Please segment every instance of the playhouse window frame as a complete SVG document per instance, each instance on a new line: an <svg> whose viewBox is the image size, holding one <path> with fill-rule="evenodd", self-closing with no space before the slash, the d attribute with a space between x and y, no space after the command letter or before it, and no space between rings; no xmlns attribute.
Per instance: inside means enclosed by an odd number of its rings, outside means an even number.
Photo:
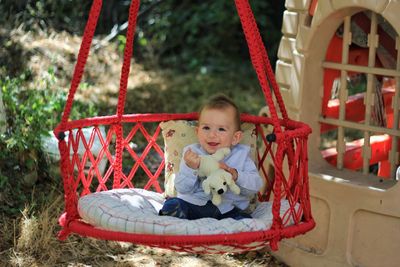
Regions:
<svg viewBox="0 0 400 267"><path fill-rule="evenodd" d="M344 169L344 156L346 151L345 132L346 129L354 129L362 132L364 139L364 145L362 149L362 174L370 174L371 142L371 136L377 133L391 135L391 147L388 157L390 164L390 170L391 178L395 178L395 173L399 163L399 152L395 149L391 149L398 147L400 134L399 127L399 112L400 102L399 100L400 68L399 37L397 33L395 48L397 52L396 65L396 69L389 69L375 66L376 51L379 43L379 36L377 31L378 23L378 14L374 12L370 11L371 28L368 34L368 66L352 65L348 63L349 55L349 48L352 40L351 31L351 16L344 17L343 28L342 56L340 63L325 60L321 63L324 70L331 69L340 71L340 88L338 98L340 104L338 118L325 117L321 115L318 121L321 124L326 124L336 126L338 131L336 148L337 154L337 160L336 167L340 170ZM371 113L373 106L374 88L374 82L376 75L388 77L393 77L395 81L395 92L392 99L393 117L393 124L391 128L371 125ZM346 103L349 95L347 79L349 72L357 72L366 75L367 79L366 89L364 101L365 107L365 117L363 122L354 122L345 119L346 115Z"/></svg>

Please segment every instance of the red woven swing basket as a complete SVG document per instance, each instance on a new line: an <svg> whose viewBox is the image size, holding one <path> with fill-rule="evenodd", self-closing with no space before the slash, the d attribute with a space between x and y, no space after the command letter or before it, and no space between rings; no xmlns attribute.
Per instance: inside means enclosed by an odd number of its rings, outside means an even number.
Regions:
<svg viewBox="0 0 400 267"><path fill-rule="evenodd" d="M208 253L239 252L258 249L270 245L273 250L277 249L278 242L283 238L288 238L305 233L316 226L311 214L308 179L307 138L311 131L309 125L289 119L269 62L267 53L261 38L248 0L236 0L235 2L249 49L252 63L256 72L270 112L270 117L243 114L241 118L243 122L253 123L256 127L257 143L261 144L257 149L257 161L260 171L268 184L267 193L258 196L261 201L273 201L272 207L273 221L270 229L263 231L207 235L171 235L137 234L111 231L97 228L84 222L79 216L77 208L79 197L95 192L121 188L134 188L140 177L147 176L144 189L162 192L163 171L165 166L164 153L160 141L160 123L169 120L197 120L197 113L177 114L124 114L124 109L136 21L139 7L139 0L132 0L129 12L129 21L120 82L120 89L116 115L89 118L73 121L68 121L75 93L81 80L102 5L102 0L94 0L84 34L68 97L60 123L53 132L58 139L61 158L60 166L64 184L65 202L65 211L60 217L59 221L62 229L58 237L62 240L72 233L102 239L128 242L182 251ZM146 148L139 154L131 148L130 143L136 141L135 137L147 140ZM150 151L156 152L161 159L156 167L149 165ZM282 198L291 205L288 211L284 216L279 213ZM134 162L128 172L123 169L123 160L127 156ZM99 170L99 164L103 157L109 162L104 173ZM92 152L94 139L101 143L101 148L97 155ZM85 128L92 129L90 135L82 133ZM267 164L272 164L273 176L267 169ZM100 130L100 126L107 128L105 137ZM266 131L267 126L273 126L273 134ZM279 118L274 104L279 108L281 118ZM80 147L84 147L84 153L78 153Z"/></svg>

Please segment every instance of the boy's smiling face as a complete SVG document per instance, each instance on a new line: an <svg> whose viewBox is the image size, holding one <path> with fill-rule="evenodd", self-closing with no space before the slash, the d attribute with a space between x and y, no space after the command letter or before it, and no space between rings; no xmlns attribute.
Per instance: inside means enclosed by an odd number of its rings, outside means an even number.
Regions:
<svg viewBox="0 0 400 267"><path fill-rule="evenodd" d="M242 132L238 130L238 126L235 121L235 111L233 107L226 107L228 108L221 109L207 108L202 110L199 119L199 124L196 130L198 140L201 146L207 153L212 154L216 152L219 148L226 147L230 147L237 144L240 140L242 136Z"/></svg>

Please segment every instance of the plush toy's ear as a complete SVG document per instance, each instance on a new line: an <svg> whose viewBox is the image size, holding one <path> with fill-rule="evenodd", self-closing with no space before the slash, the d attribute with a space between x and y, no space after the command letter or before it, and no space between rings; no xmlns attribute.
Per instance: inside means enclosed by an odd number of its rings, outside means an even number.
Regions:
<svg viewBox="0 0 400 267"><path fill-rule="evenodd" d="M226 182L229 186L230 185L234 183L233 179L231 174L225 171L223 177L223 178Z"/></svg>
<svg viewBox="0 0 400 267"><path fill-rule="evenodd" d="M240 187L238 186L234 183L230 185L229 186L230 190L235 194L239 195L240 193Z"/></svg>
<svg viewBox="0 0 400 267"><path fill-rule="evenodd" d="M209 180L207 179L203 181L202 186L205 193L205 194L209 195L211 193L211 189Z"/></svg>
<svg viewBox="0 0 400 267"><path fill-rule="evenodd" d="M238 195L239 193L240 195L240 190L239 186L237 186L233 179L231 174L224 176L225 180L229 186L230 190L234 193Z"/></svg>
<svg viewBox="0 0 400 267"><path fill-rule="evenodd" d="M233 180L232 176L229 172L225 171L224 170L223 175L220 176L223 178L223 179L227 184L229 186L233 184L235 184L235 182Z"/></svg>

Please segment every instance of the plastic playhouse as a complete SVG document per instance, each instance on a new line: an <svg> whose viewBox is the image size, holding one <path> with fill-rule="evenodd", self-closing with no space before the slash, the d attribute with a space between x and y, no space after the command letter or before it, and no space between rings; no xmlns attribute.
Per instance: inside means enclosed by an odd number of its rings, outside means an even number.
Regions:
<svg viewBox="0 0 400 267"><path fill-rule="evenodd" d="M399 107L400 55L399 51L400 11L400 2L391 0L286 0L282 30L283 36L279 47L276 77L290 117L309 124L314 131L309 138L309 170L312 213L317 227L306 235L282 241L275 255L291 266L400 266L400 186L397 180L396 171L399 165Z"/></svg>

